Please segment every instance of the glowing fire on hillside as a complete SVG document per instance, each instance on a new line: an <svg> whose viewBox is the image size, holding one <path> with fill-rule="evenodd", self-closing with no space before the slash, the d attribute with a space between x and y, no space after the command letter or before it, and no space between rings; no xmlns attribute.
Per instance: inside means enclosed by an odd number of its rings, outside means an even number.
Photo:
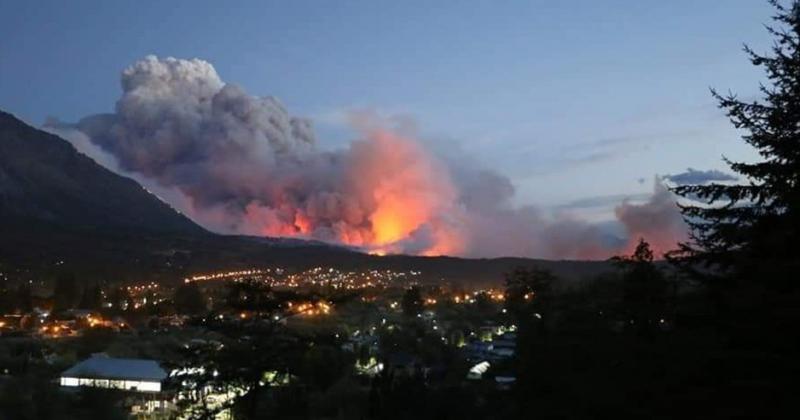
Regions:
<svg viewBox="0 0 800 420"><path fill-rule="evenodd" d="M272 198L280 203L273 206L282 212L281 217L273 217L274 213L254 203L247 207L247 217L253 224L261 226L259 233L268 236L318 237L320 233L331 233L336 242L362 248L375 255L401 252L411 247L420 255L439 255L460 253L465 246L443 215L450 213L451 218L458 210L456 190L446 169L412 139L383 130L375 129L366 133L365 138L354 143L348 155L343 175L333 189L343 193L342 197L330 195L322 198L331 202L302 202L292 199L291 194L281 194Z"/></svg>
<svg viewBox="0 0 800 420"><path fill-rule="evenodd" d="M374 254L456 255L472 257L521 256L549 258L605 258L617 254L643 236L657 243L657 249L667 249L685 234L685 226L670 192L657 187L650 201L641 204L624 202L617 207L616 217L625 233L612 239L599 227L568 214L549 214L534 207L515 205L512 181L492 168L485 168L469 159L452 159L457 153L433 153L407 134L414 130L400 130L370 113L349 115L357 138L346 147L336 150L319 149L311 120L292 116L276 98L251 95L235 85L224 82L210 63L198 59L188 60L148 56L125 69L122 74L123 91L113 113L89 116L75 124L50 123L47 128L70 140L76 148L105 166L144 184L150 191L208 229L221 233L306 238L359 247Z"/></svg>

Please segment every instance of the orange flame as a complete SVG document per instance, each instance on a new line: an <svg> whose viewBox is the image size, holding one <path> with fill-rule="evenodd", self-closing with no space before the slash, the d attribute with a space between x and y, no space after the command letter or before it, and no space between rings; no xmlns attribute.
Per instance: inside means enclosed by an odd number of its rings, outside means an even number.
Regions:
<svg viewBox="0 0 800 420"><path fill-rule="evenodd" d="M369 225L368 240L362 244L373 249L374 253L381 254L405 251L399 242L421 240L413 237L423 228L432 232L415 253L429 255L437 255L458 251L457 240L443 219L443 215L454 211L457 194L447 171L415 141L383 130L374 130L369 133L368 141L355 144L353 152L354 160L350 179L360 179L357 189L361 189L361 195L374 203L373 211L368 215Z"/></svg>
<svg viewBox="0 0 800 420"><path fill-rule="evenodd" d="M457 192L446 169L414 140L379 129L367 130L365 139L354 142L346 156L345 172L335 190L342 193L336 209L357 209L348 213L349 218L327 218L323 212L306 209L299 204L294 205L282 195L277 198L283 205L269 208L252 203L246 208L247 218L263 235L314 237L323 232L342 244L362 247L376 255L404 252L426 255L437 255L457 253L463 249L462 241L445 219L457 213Z"/></svg>

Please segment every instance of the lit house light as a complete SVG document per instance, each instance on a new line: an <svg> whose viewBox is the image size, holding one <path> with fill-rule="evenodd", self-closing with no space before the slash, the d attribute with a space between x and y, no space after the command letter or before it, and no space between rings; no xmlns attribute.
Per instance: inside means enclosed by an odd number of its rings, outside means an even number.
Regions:
<svg viewBox="0 0 800 420"><path fill-rule="evenodd" d="M490 363L487 361L483 361L470 368L468 373L467 378L474 380L481 379L483 374L490 368Z"/></svg>

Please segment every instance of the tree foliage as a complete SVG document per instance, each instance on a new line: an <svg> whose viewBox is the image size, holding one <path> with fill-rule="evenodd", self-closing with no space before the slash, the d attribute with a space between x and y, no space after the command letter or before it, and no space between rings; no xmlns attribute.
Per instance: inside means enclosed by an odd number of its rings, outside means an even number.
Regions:
<svg viewBox="0 0 800 420"><path fill-rule="evenodd" d="M417 286L413 286L405 291L401 301L401 305L404 315L411 317L416 316L422 311L423 305L423 300L420 288Z"/></svg>
<svg viewBox="0 0 800 420"><path fill-rule="evenodd" d="M101 290L99 286L95 285L96 286L88 286L84 288L82 296L79 305L79 307L83 309L98 310L102 307L102 294Z"/></svg>
<svg viewBox="0 0 800 420"><path fill-rule="evenodd" d="M273 396L280 394L295 395L290 391L299 387L322 389L329 387L345 367L353 366L354 361L342 359L330 337L307 336L286 326L287 319L300 315L290 310L289 303L293 301L312 302L324 300L332 304L344 302L352 298L351 294L324 297L311 293L302 293L289 290L277 290L262 282L251 280L228 283L224 304L219 313L211 313L193 320L215 334L218 341L203 343L186 347L181 363L175 367L183 369L183 373L176 376L175 380L188 382L194 392L183 407L191 418L211 418L226 409L232 410L236 418L264 418L266 411L275 411ZM236 395L223 404L209 404L207 393L231 393Z"/></svg>
<svg viewBox="0 0 800 420"><path fill-rule="evenodd" d="M551 304L553 292L552 289L553 285L557 280L556 276L547 270L536 267L531 268L518 268L507 274L505 278L506 291L505 296L506 307L512 314L518 318L525 318L534 313L541 314L546 312Z"/></svg>
<svg viewBox="0 0 800 420"><path fill-rule="evenodd" d="M632 324L635 330L644 333L654 331L666 316L667 304L667 294L669 290L669 285L664 274L653 261L653 253L649 244L642 238L631 256L615 257L613 261L622 272L623 286L623 294L621 311Z"/></svg>
<svg viewBox="0 0 800 420"><path fill-rule="evenodd" d="M65 273L58 276L55 282L53 294L54 306L54 310L59 311L70 309L75 307L80 297L80 292L77 280L74 274L70 273Z"/></svg>
<svg viewBox="0 0 800 420"><path fill-rule="evenodd" d="M755 148L761 157L759 162L736 162L725 159L731 170L741 175L744 182L734 185L717 183L674 187L674 192L688 200L690 204L682 204L681 209L691 228L690 239L669 256L672 260L713 285L723 279L730 281L758 282L770 289L796 289L798 283L785 274L798 272L800 262L795 247L800 235L800 2L794 0L790 6L783 6L776 1L770 1L778 11L774 19L779 26L766 28L776 38L770 53L762 55L745 46L745 51L753 65L761 67L765 72L770 84L760 86L761 99L744 100L732 93L724 95L712 90L720 108L725 110L734 127L743 132L742 140Z"/></svg>
<svg viewBox="0 0 800 420"><path fill-rule="evenodd" d="M202 313L206 311L206 302L203 294L196 282L183 284L176 289L173 298L174 305L178 313L194 315Z"/></svg>
<svg viewBox="0 0 800 420"><path fill-rule="evenodd" d="M132 297L128 290L124 287L120 286L115 288L110 292L109 299L113 309L116 312L120 312L124 308L130 311L134 306L134 302Z"/></svg>

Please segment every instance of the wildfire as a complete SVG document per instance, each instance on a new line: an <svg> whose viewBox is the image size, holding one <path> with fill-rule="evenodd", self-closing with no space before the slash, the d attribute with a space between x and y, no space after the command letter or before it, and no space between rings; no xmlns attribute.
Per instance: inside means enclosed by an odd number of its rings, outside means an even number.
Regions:
<svg viewBox="0 0 800 420"><path fill-rule="evenodd" d="M514 189L510 180L490 168L482 169L463 159L443 161L409 135L385 130L379 115L351 112L352 125L362 136L340 150L319 150L311 122L291 115L277 99L252 95L222 80L211 63L198 59L160 58L150 55L126 68L122 74L123 91L113 115L93 116L71 127L48 123L48 129L61 132L83 155L105 157L109 152L126 174L133 174L153 194L164 194L175 208L212 231L236 234L308 238L350 245L380 255L396 253L429 255L549 257L559 259L602 259L621 254L625 247L608 243L602 229L566 214L547 215L528 206L514 206ZM643 203L622 202L614 211L632 245L644 236L657 254L673 248L678 240L686 240L687 228L671 191L657 179L652 197Z"/></svg>
<svg viewBox="0 0 800 420"><path fill-rule="evenodd" d="M372 212L367 217L368 233L359 237L364 243L358 244L383 254L403 251L402 241L422 241L418 254L433 250L439 245L444 227L442 215L454 206L456 192L447 172L415 141L383 130L372 130L366 140L353 145L353 164L349 166L351 172L350 179L358 180L355 195L371 205ZM347 241L352 235L345 235L342 239Z"/></svg>
<svg viewBox="0 0 800 420"><path fill-rule="evenodd" d="M430 256L457 253L463 249L463 242L452 227L452 216L458 213L457 192L446 169L414 140L380 129L366 131L365 138L352 143L345 172L334 189L342 194L331 193L312 205L298 206L283 194L274 198L282 204L274 208L266 208L251 203L246 208L248 219L259 225L261 234L272 236L293 236L329 239L332 234L339 243L360 247L375 255L407 252Z"/></svg>
<svg viewBox="0 0 800 420"><path fill-rule="evenodd" d="M330 314L332 307L329 303L320 301L315 303L309 302L304 302L294 305L293 306L290 302L288 306L291 311L296 314L306 316L311 316L326 315Z"/></svg>
<svg viewBox="0 0 800 420"><path fill-rule="evenodd" d="M425 216L418 207L413 205L411 201L388 193L377 191L376 198L380 203L378 208L371 218L372 228L374 236L374 244L381 246L396 242L406 237L424 222Z"/></svg>

